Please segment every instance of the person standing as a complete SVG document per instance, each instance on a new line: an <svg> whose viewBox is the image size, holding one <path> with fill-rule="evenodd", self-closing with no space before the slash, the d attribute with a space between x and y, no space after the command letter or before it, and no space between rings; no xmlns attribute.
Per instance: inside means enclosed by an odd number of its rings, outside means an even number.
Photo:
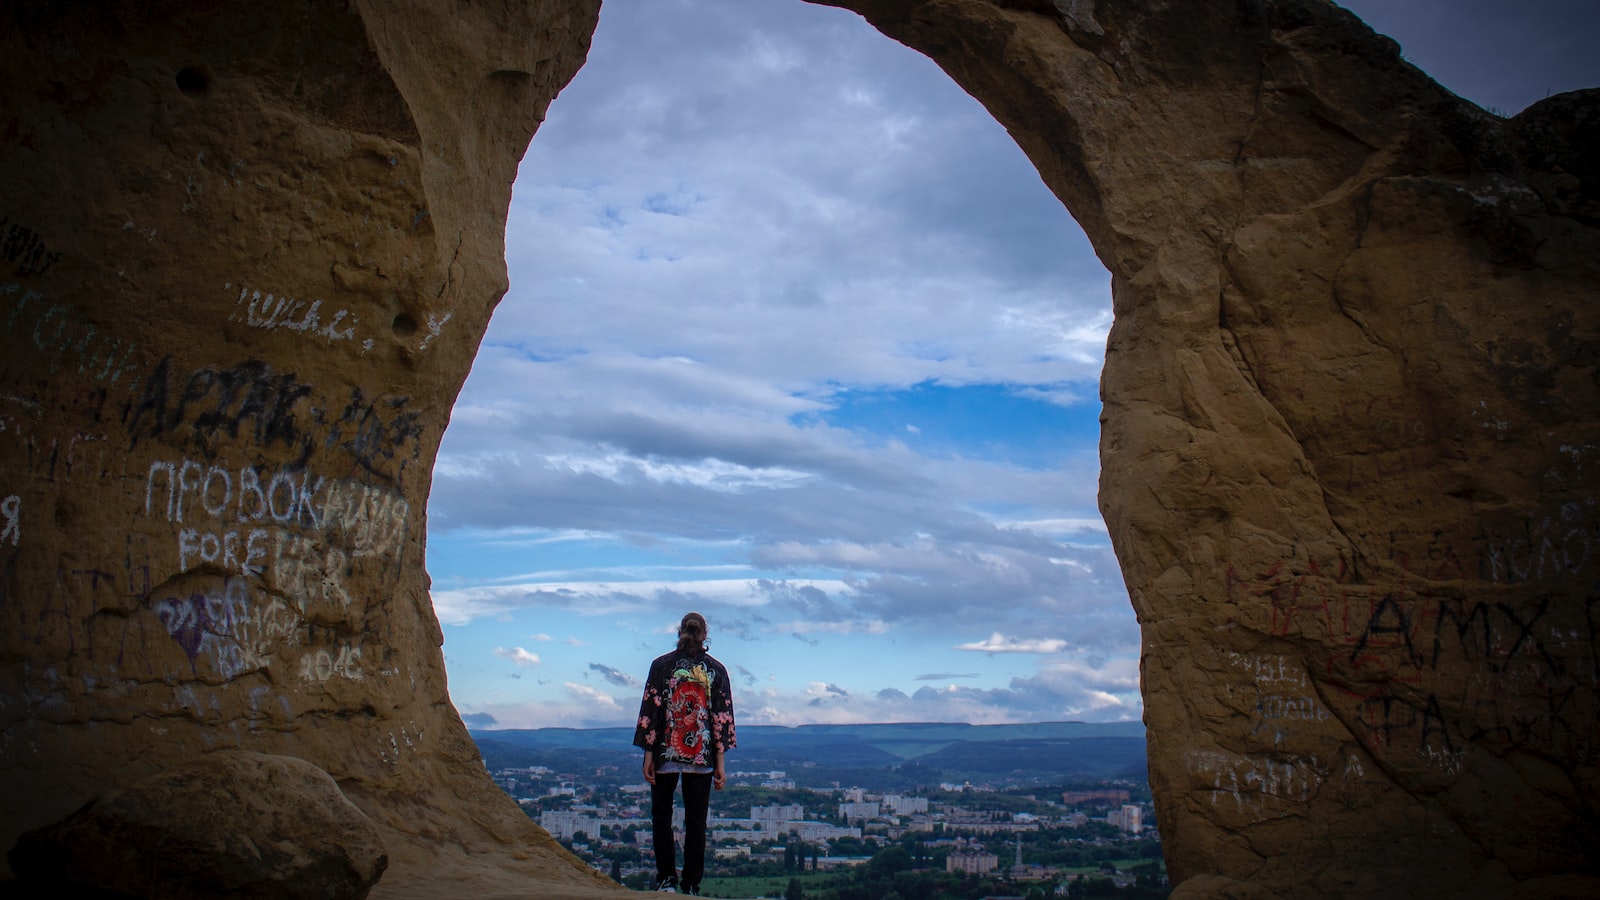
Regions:
<svg viewBox="0 0 1600 900"><path fill-rule="evenodd" d="M679 623L677 648L653 660L647 676L633 743L644 750L643 777L651 786L653 847L657 872L657 890L698 896L704 871L707 819L711 789L721 790L727 782L723 755L737 744L731 687L725 666L707 653L707 622L699 612L688 612ZM677 848L671 824L674 795L680 780L683 786L685 844L681 880L676 865Z"/></svg>

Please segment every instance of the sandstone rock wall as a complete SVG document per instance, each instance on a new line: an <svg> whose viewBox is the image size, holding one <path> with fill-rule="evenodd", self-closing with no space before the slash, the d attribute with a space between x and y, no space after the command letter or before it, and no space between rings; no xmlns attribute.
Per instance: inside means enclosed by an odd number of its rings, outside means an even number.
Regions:
<svg viewBox="0 0 1600 900"><path fill-rule="evenodd" d="M1116 318L1104 373L1101 502L1144 634L1143 684L1158 818L1172 874L1184 896L1491 896L1595 893L1599 740L1600 396L1596 367L1600 333L1600 91L1555 97L1506 122L1457 99L1400 59L1396 47L1329 3L1304 0L1185 3L1138 0L847 0L884 32L928 54L1004 123L1082 224L1112 275Z"/></svg>
<svg viewBox="0 0 1600 900"><path fill-rule="evenodd" d="M424 566L425 510L434 453L493 306L506 289L502 228L516 166L548 102L583 62L599 0L491 4L182 2L71 4L24 1L0 6L0 525L0 846L105 792L217 747L299 756L328 771L384 832L392 864L377 896L471 867L484 854L555 891L590 891L601 882L540 832L488 781L449 698Z"/></svg>
<svg viewBox="0 0 1600 900"><path fill-rule="evenodd" d="M1600 197L1594 96L1558 96L1506 123L1457 100L1399 59L1394 46L1322 0L849 0L874 26L931 56L1004 123L1082 224L1112 273L1116 316L1105 373L1102 503L1146 639L1144 682L1160 827L1185 895L1495 896L1594 888L1597 686L1597 321ZM328 771L384 832L392 867L374 895L427 896L461 877L509 894L530 877L546 897L600 889L488 783L448 698L422 559L429 471L452 402L505 281L501 232L515 166L546 104L582 61L598 2L267 4L192 2L57 4L26 0L0 8L0 792L0 844L106 791L220 746L302 757Z"/></svg>

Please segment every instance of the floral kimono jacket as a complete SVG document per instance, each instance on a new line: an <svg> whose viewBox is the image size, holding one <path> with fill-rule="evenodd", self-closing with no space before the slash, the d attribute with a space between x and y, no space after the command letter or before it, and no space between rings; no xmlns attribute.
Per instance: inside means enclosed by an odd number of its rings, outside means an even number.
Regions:
<svg viewBox="0 0 1600 900"><path fill-rule="evenodd" d="M732 696L727 672L723 665L708 654L675 650L652 661L642 699L633 744L655 754L659 762L674 762L689 766L714 766L717 759L736 744Z"/></svg>

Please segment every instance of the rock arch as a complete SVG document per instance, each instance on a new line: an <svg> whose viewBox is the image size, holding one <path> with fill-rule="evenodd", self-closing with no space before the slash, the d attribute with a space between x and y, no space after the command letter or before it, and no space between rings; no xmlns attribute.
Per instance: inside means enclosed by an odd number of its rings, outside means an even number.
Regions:
<svg viewBox="0 0 1600 900"><path fill-rule="evenodd" d="M1159 821L1182 893L1414 895L1593 889L1597 742L1596 571L1600 565L1597 202L1594 93L1557 96L1506 122L1459 101L1400 59L1394 45L1322 0L1166 4L1114 0L853 0L839 3L934 59L1009 128L1112 269L1116 317L1105 369L1102 504L1145 636L1144 684ZM219 2L73 10L30 0L0 12L0 348L0 786L7 794L0 844L111 787L220 746L301 756L328 770L386 834L394 863L380 893L439 879L539 879L547 895L600 891L486 781L448 696L421 556L429 472L450 407L505 281L502 232L514 169L546 105L582 62L599 2L253 5Z"/></svg>

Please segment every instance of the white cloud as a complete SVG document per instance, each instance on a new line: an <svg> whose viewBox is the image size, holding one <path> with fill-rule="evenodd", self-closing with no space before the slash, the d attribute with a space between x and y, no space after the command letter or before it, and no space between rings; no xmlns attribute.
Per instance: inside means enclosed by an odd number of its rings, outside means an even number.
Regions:
<svg viewBox="0 0 1600 900"><path fill-rule="evenodd" d="M500 647L494 650L494 656L509 660L519 666L534 667L541 665L541 657L521 647L508 648Z"/></svg>
<svg viewBox="0 0 1600 900"><path fill-rule="evenodd" d="M842 621L836 622L796 620L775 626L772 630L777 632L804 635L822 633L843 635L852 634L883 634L889 631L892 626L879 619L869 619L862 621Z"/></svg>
<svg viewBox="0 0 1600 900"><path fill-rule="evenodd" d="M1035 676L1013 679L1006 687L982 688L954 684L903 691L893 687L865 690L827 681L809 681L790 691L774 683L758 689L735 688L735 706L740 724L796 725L889 722L967 722L975 724L1000 724L1043 721L1132 722L1142 717L1137 658L1125 657L1094 664L1083 660L1066 660L1043 667ZM473 714L492 715L501 728L567 727L625 727L631 725L631 706L594 687L571 682L561 685L561 695L539 702L473 705ZM969 677L958 673L949 678Z"/></svg>
<svg viewBox="0 0 1600 900"><path fill-rule="evenodd" d="M1007 637L995 631L991 636L983 640L957 645L955 649L991 653L1008 653L1053 654L1061 652L1067 648L1068 642L1062 639L1021 638Z"/></svg>
<svg viewBox="0 0 1600 900"><path fill-rule="evenodd" d="M1136 673L1138 660L1112 660L1099 670L1078 662L1076 671L1045 671L1031 678L1013 680L1008 687L987 689L951 684L941 687L922 687L909 694L891 687L872 692L836 692L837 685L815 681L792 693L771 687L735 700L742 723L779 725L938 721L1001 724L1036 721L1079 721L1102 722L1139 720L1143 711L1136 677L1130 681L1123 676L1130 665Z"/></svg>
<svg viewBox="0 0 1600 900"><path fill-rule="evenodd" d="M464 717L470 715L478 717L475 721L486 722L491 717L495 728L508 729L522 729L552 727L587 728L630 727L633 723L632 712L615 703L596 702L563 690L561 699L548 701L495 702L464 704L460 705Z"/></svg>
<svg viewBox="0 0 1600 900"><path fill-rule="evenodd" d="M432 591L433 605L443 623L462 626L478 619L502 617L511 611L544 608L568 609L587 616L636 615L656 611L666 600L726 610L768 605L776 588L757 579L687 579L622 582L577 582L547 581ZM850 586L839 580L799 579L783 583L788 590L848 593ZM797 627L816 629L823 625L811 622ZM676 621L665 627L668 633L676 630ZM533 640L549 641L549 635L538 635ZM565 643L578 646L570 636Z"/></svg>
<svg viewBox="0 0 1600 900"><path fill-rule="evenodd" d="M616 699L604 691L590 686L569 682L565 682L563 687L582 702L593 704L609 709L621 709Z"/></svg>
<svg viewBox="0 0 1600 900"><path fill-rule="evenodd" d="M814 702L820 699L846 698L850 696L849 692L835 684L824 682L809 682L804 689L804 695L812 698Z"/></svg>

